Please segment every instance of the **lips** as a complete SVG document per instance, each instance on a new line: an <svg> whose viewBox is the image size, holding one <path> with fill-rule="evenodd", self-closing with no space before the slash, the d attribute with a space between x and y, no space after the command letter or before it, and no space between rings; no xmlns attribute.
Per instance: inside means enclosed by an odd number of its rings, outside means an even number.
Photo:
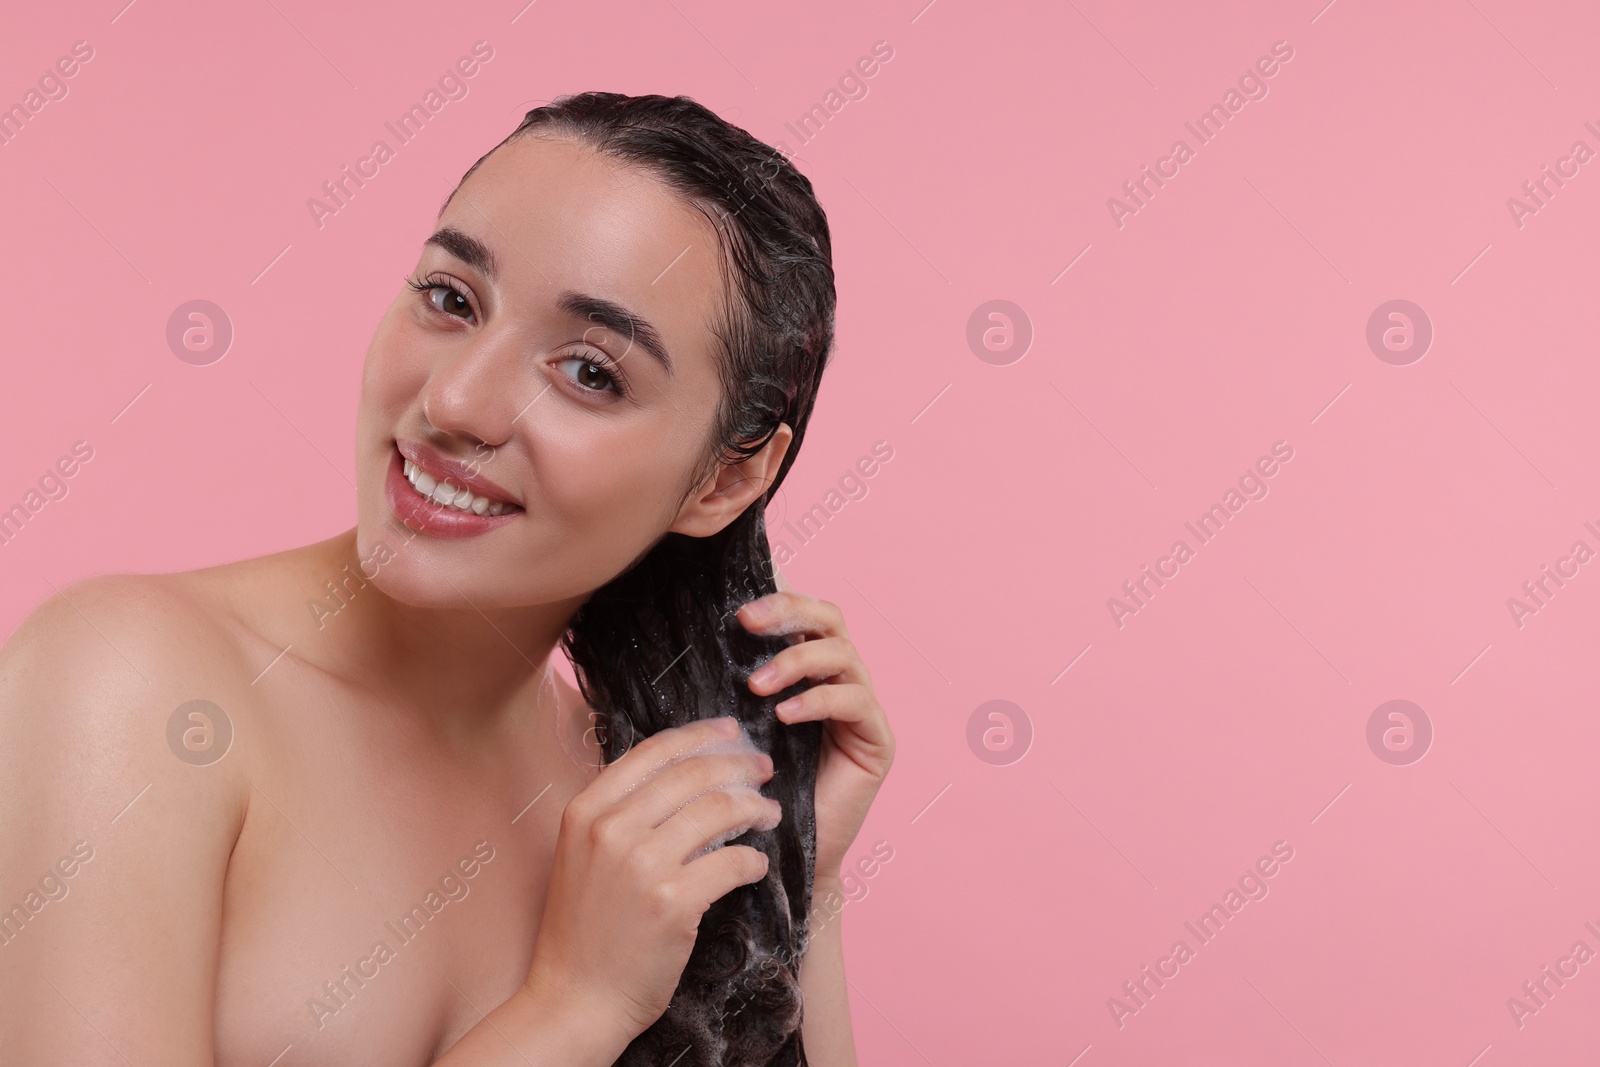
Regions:
<svg viewBox="0 0 1600 1067"><path fill-rule="evenodd" d="M425 444L397 439L396 446L400 454L438 482L447 482L459 488L465 488L475 495L521 507L520 503L512 493L477 472L476 465L469 465L446 457Z"/></svg>
<svg viewBox="0 0 1600 1067"><path fill-rule="evenodd" d="M485 533L515 520L524 514L523 506L508 491L460 462L445 457L428 447L415 442L397 441L395 450L391 452L385 483L386 498L396 517L412 529L441 537L470 537ZM417 479L425 487L429 481L434 483L434 495L424 496L406 475L407 463L414 464ZM441 503L433 497L442 490L452 503ZM469 495L476 498L467 509L455 505L456 499L467 505Z"/></svg>

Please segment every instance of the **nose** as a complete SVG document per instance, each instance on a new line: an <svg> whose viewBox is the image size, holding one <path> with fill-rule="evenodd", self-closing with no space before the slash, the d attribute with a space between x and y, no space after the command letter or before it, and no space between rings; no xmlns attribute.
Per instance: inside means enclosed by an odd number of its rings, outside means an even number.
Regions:
<svg viewBox="0 0 1600 1067"><path fill-rule="evenodd" d="M516 412L514 405L518 389L511 379L518 362L505 343L487 335L481 335L458 349L437 365L421 393L421 408L425 420L439 432L498 447L511 437Z"/></svg>

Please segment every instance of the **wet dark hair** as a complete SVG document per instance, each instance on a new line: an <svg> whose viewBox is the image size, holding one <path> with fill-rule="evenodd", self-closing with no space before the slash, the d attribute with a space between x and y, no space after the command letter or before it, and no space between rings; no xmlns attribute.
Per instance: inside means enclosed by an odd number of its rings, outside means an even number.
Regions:
<svg viewBox="0 0 1600 1067"><path fill-rule="evenodd" d="M774 831L749 831L733 840L767 852L772 864L763 880L736 888L710 906L671 1004L663 1016L630 1044L617 1064L698 1067L806 1064L799 1030L803 1004L797 977L805 949L815 863L814 789L822 723L781 724L772 707L810 684L802 682L770 697L757 697L745 685L750 673L787 645L783 639L753 636L734 617L740 605L776 590L763 513L798 454L834 340L835 293L828 224L810 183L783 155L689 98L592 92L564 96L529 112L505 142L528 135L570 139L640 168L683 196L713 223L721 243L725 300L714 323L722 392L704 458L684 488L684 500L720 462L735 462L758 453L783 423L794 436L769 488L717 534L699 538L668 532L633 564L594 593L571 620L563 641L586 700L599 717L604 758L611 763L642 737L701 718L735 714L757 746L773 757L775 774L761 791L781 802L784 817Z"/></svg>

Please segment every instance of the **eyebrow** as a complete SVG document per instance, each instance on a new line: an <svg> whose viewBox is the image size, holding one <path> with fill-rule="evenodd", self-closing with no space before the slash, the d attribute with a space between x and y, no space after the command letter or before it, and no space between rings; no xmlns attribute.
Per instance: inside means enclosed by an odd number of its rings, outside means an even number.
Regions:
<svg viewBox="0 0 1600 1067"><path fill-rule="evenodd" d="M673 374L672 360L657 331L649 321L617 302L590 294L566 290L557 298L557 307L565 314L573 318L596 323L628 337L658 362L669 376ZM436 231L425 241L425 245L435 245L482 274L492 282L498 279L498 260L493 250L479 239L457 228L446 226Z"/></svg>

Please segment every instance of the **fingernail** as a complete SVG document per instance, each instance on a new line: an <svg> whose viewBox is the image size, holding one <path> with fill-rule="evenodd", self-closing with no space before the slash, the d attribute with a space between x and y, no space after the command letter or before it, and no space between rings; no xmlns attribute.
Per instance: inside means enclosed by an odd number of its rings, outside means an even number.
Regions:
<svg viewBox="0 0 1600 1067"><path fill-rule="evenodd" d="M798 710L802 704L798 697L792 697L777 704L774 709L775 713L782 715L790 714Z"/></svg>
<svg viewBox="0 0 1600 1067"><path fill-rule="evenodd" d="M751 681L758 685L765 685L773 681L777 673L776 668L769 664L755 671L751 676Z"/></svg>
<svg viewBox="0 0 1600 1067"><path fill-rule="evenodd" d="M758 753L758 764L764 772L771 772L774 768L774 763L770 755L763 753Z"/></svg>
<svg viewBox="0 0 1600 1067"><path fill-rule="evenodd" d="M737 735L739 731L739 725L737 719L732 716L722 716L715 720L716 726L719 732L730 736Z"/></svg>

